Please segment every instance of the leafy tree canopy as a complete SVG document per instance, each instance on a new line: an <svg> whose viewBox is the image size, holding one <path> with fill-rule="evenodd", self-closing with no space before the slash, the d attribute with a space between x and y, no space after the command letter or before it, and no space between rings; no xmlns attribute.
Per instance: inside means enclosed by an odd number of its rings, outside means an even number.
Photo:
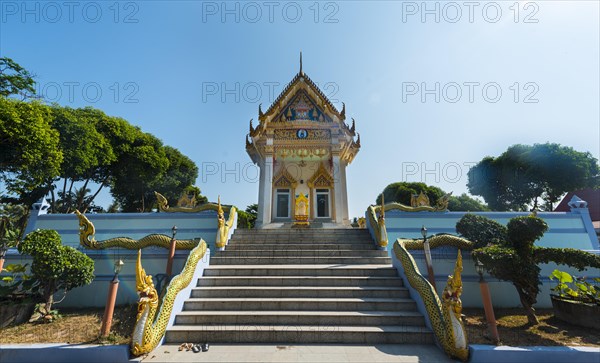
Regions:
<svg viewBox="0 0 600 363"><path fill-rule="evenodd" d="M6 97L14 95L22 98L20 99L26 99L34 96L36 92L35 87L34 75L32 74L10 58L6 57L0 57L0 96Z"/></svg>
<svg viewBox="0 0 600 363"><path fill-rule="evenodd" d="M198 175L198 169L194 162L174 148L163 145L162 141L121 118L109 116L100 110L89 107L77 109L56 105L48 106L36 101L28 102L7 97L20 94L23 98L35 92L35 81L29 72L9 58L0 58L0 182L4 183L7 193L0 196L1 201L29 206L50 193L52 212L69 213L76 208L82 211L102 209L92 203L103 188L110 187L116 203L111 206L111 211L119 209L126 212L151 210L154 203L153 190L159 191L172 200L176 200L187 187L191 189ZM199 189L195 193L198 202L206 202ZM96 183L95 192L90 189Z"/></svg>
<svg viewBox="0 0 600 363"><path fill-rule="evenodd" d="M482 196L491 209L503 211L512 210L527 210L529 206L538 207L538 199L542 199L544 209L550 211L566 192L586 188L600 186L600 172L598 161L588 152L580 152L568 147L553 143L528 145L513 145L497 158L487 156L468 172L469 181L467 185L471 194Z"/></svg>
<svg viewBox="0 0 600 363"><path fill-rule="evenodd" d="M38 102L24 102L0 97L0 179L4 182L9 193L18 196L14 202L21 204L31 205L45 195L47 190L41 186L46 186L48 181L58 177L63 160L63 153L60 147L59 132L52 127L52 114L50 108Z"/></svg>

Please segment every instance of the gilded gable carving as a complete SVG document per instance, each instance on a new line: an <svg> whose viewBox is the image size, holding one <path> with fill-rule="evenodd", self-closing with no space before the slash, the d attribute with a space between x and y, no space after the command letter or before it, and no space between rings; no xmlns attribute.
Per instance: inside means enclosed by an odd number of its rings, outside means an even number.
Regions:
<svg viewBox="0 0 600 363"><path fill-rule="evenodd" d="M334 187L334 180L333 178L325 167L322 162L319 167L315 173L308 181L308 185L310 188L319 187Z"/></svg>
<svg viewBox="0 0 600 363"><path fill-rule="evenodd" d="M274 119L275 122L309 121L322 123L327 122L332 122L331 118L327 116L307 94L305 91L299 91L292 100L283 109L279 116Z"/></svg>
<svg viewBox="0 0 600 363"><path fill-rule="evenodd" d="M293 176L289 173L285 167L282 167L278 174L274 176L273 181L273 186L276 187L288 187L293 189L296 187L297 183Z"/></svg>

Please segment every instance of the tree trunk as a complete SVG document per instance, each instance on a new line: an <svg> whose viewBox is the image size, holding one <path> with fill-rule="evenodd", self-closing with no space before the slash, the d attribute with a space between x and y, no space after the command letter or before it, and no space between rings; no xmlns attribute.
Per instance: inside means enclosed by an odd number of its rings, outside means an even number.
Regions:
<svg viewBox="0 0 600 363"><path fill-rule="evenodd" d="M63 199L64 198L66 191L67 179L65 176L63 186L63 192L62 190L63 195Z"/></svg>
<svg viewBox="0 0 600 363"><path fill-rule="evenodd" d="M88 178L85 182L82 188L84 194L79 196L76 204L76 208L79 210L80 209L82 209L84 200L85 198L85 191L89 182L90 179Z"/></svg>
<svg viewBox="0 0 600 363"><path fill-rule="evenodd" d="M53 186L50 183L51 201L51 210L50 208L51 213L55 213L56 211L56 200Z"/></svg>
<svg viewBox="0 0 600 363"><path fill-rule="evenodd" d="M81 213L85 213L91 204L102 189L105 185L108 179L108 177L106 177L101 183L99 188L89 200L88 202L84 204L83 209L81 212Z"/></svg>
<svg viewBox="0 0 600 363"><path fill-rule="evenodd" d="M519 295L520 300L523 307L527 316L528 322L531 325L537 325L539 322L532 304L530 303L527 295L520 287L515 285L515 289L516 288Z"/></svg>
<svg viewBox="0 0 600 363"><path fill-rule="evenodd" d="M52 305L54 301L53 297L54 293L54 283L49 283L44 289L45 311L46 314L49 314L52 309Z"/></svg>
<svg viewBox="0 0 600 363"><path fill-rule="evenodd" d="M66 212L67 214L71 212L70 211L72 206L73 199L72 201L71 195L72 189L74 182L74 180L71 180L68 192L69 196L68 202L69 200L69 202L67 206Z"/></svg>

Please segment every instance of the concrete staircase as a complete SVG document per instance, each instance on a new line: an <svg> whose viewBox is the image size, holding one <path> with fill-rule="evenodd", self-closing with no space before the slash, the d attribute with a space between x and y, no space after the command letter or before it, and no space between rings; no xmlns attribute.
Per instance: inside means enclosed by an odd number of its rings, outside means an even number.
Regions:
<svg viewBox="0 0 600 363"><path fill-rule="evenodd" d="M182 312L176 316L175 325L166 332L165 343L197 342L224 343L317 343L380 344L391 343L432 344L433 333L425 327L423 316L417 312L415 303L397 275L386 252L377 250L366 230L354 229L264 229L260 230L236 230L226 250L213 253L209 266L186 302Z"/></svg>

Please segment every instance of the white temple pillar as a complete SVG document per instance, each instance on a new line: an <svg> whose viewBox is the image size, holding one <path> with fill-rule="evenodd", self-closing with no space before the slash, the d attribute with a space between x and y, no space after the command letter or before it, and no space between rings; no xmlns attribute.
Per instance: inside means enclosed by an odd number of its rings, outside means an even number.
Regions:
<svg viewBox="0 0 600 363"><path fill-rule="evenodd" d="M341 177L341 164L340 160L339 155L333 155L333 168L334 190L335 214L335 223L343 223L344 215L343 207L344 203L342 178Z"/></svg>
<svg viewBox="0 0 600 363"><path fill-rule="evenodd" d="M273 167L273 156L268 154L262 161L262 165L260 165L259 199L256 224L257 228L261 228L265 225L271 223L272 197Z"/></svg>
<svg viewBox="0 0 600 363"><path fill-rule="evenodd" d="M342 193L343 207L342 205L343 211L342 215L343 219L343 223L350 226L350 222L348 209L348 197L347 188L346 171L347 163L341 160L340 165L340 174Z"/></svg>

